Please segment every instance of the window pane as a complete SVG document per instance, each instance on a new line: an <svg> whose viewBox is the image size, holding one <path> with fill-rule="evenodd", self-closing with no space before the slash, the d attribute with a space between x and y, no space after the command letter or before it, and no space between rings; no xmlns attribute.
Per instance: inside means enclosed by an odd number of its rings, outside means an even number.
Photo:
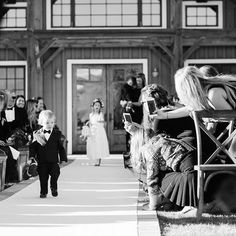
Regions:
<svg viewBox="0 0 236 236"><path fill-rule="evenodd" d="M0 68L0 79L3 79L1 78L6 79L6 68Z"/></svg>
<svg viewBox="0 0 236 236"><path fill-rule="evenodd" d="M105 16L92 16L92 26L105 26L106 24L105 25L106 21Z"/></svg>
<svg viewBox="0 0 236 236"><path fill-rule="evenodd" d="M103 71L102 69L90 69L90 80L93 81L102 81L102 77Z"/></svg>
<svg viewBox="0 0 236 236"><path fill-rule="evenodd" d="M78 80L89 80L89 70L86 68L80 68L82 69L77 69L76 73L77 79Z"/></svg>
<svg viewBox="0 0 236 236"><path fill-rule="evenodd" d="M19 27L26 27L26 19L18 19L16 23L17 23L16 26Z"/></svg>
<svg viewBox="0 0 236 236"><path fill-rule="evenodd" d="M156 4L153 4L152 7L152 14L160 14L160 5Z"/></svg>
<svg viewBox="0 0 236 236"><path fill-rule="evenodd" d="M77 4L81 4L85 3L89 4L90 2L90 0L75 0L76 5Z"/></svg>
<svg viewBox="0 0 236 236"><path fill-rule="evenodd" d="M106 3L106 0L91 0L91 3L94 4L102 3Z"/></svg>
<svg viewBox="0 0 236 236"><path fill-rule="evenodd" d="M90 14L90 5L76 5L75 12L76 15L86 15Z"/></svg>
<svg viewBox="0 0 236 236"><path fill-rule="evenodd" d="M14 90L15 88L15 81L12 79L8 79L7 82L7 89L10 90Z"/></svg>
<svg viewBox="0 0 236 236"><path fill-rule="evenodd" d="M121 5L115 4L111 5L107 5L107 14L121 14Z"/></svg>
<svg viewBox="0 0 236 236"><path fill-rule="evenodd" d="M187 10L187 16L196 16L197 14L197 9L194 7L188 7Z"/></svg>
<svg viewBox="0 0 236 236"><path fill-rule="evenodd" d="M16 13L16 17L21 17L19 18L24 17L25 17L26 11L25 13L25 9L18 9Z"/></svg>
<svg viewBox="0 0 236 236"><path fill-rule="evenodd" d="M143 4L142 10L143 12L143 14L150 14L151 10L151 8L149 4Z"/></svg>
<svg viewBox="0 0 236 236"><path fill-rule="evenodd" d="M90 24L90 16L76 16L75 19L75 25L78 26L90 26L91 22Z"/></svg>
<svg viewBox="0 0 236 236"><path fill-rule="evenodd" d="M66 27L64 26L70 26L70 16L62 16L62 26Z"/></svg>
<svg viewBox="0 0 236 236"><path fill-rule="evenodd" d="M7 88L6 85L6 80L1 80L0 78L0 88L2 89L6 89Z"/></svg>
<svg viewBox="0 0 236 236"><path fill-rule="evenodd" d="M15 76L14 72L14 68L8 68L7 71L7 77L10 78L14 78Z"/></svg>
<svg viewBox="0 0 236 236"><path fill-rule="evenodd" d="M205 7L203 8L204 7L199 7L197 10L197 15L200 16L206 16L206 8Z"/></svg>
<svg viewBox="0 0 236 236"><path fill-rule="evenodd" d="M212 7L208 7L207 10L207 15L210 16L215 16L216 18L218 11L217 13L217 8L215 9Z"/></svg>
<svg viewBox="0 0 236 236"><path fill-rule="evenodd" d="M54 5L53 8L53 15L60 15L61 14L61 10L62 6L60 5Z"/></svg>
<svg viewBox="0 0 236 236"><path fill-rule="evenodd" d="M61 17L59 16L53 16L53 26L58 27L56 26L61 26Z"/></svg>
<svg viewBox="0 0 236 236"><path fill-rule="evenodd" d="M190 26L196 26L197 22L196 21L196 17L188 17L187 20L187 25Z"/></svg>
<svg viewBox="0 0 236 236"><path fill-rule="evenodd" d="M62 8L62 14L65 15L70 15L70 5L63 5Z"/></svg>
<svg viewBox="0 0 236 236"><path fill-rule="evenodd" d="M16 26L16 22L15 19L8 19L7 22L7 27L12 27Z"/></svg>
<svg viewBox="0 0 236 236"><path fill-rule="evenodd" d="M213 26L217 25L217 22L215 17L208 17L207 20L207 25L215 25Z"/></svg>
<svg viewBox="0 0 236 236"><path fill-rule="evenodd" d="M19 90L20 88L20 90L24 89L24 81L22 79L18 79L17 81L16 79L16 89Z"/></svg>
<svg viewBox="0 0 236 236"><path fill-rule="evenodd" d="M126 4L124 5L123 6L123 14L137 14L137 5Z"/></svg>
<svg viewBox="0 0 236 236"><path fill-rule="evenodd" d="M150 15L144 15L142 19L143 19L143 26L151 25L151 19Z"/></svg>
<svg viewBox="0 0 236 236"><path fill-rule="evenodd" d="M161 24L160 20L160 16L156 15L152 15L151 17L152 21L152 25L155 26L160 26Z"/></svg>
<svg viewBox="0 0 236 236"><path fill-rule="evenodd" d="M122 1L122 0L107 0L107 3L121 3ZM123 0L124 1L122 2L127 2L127 0Z"/></svg>
<svg viewBox="0 0 236 236"><path fill-rule="evenodd" d="M204 17L198 17L197 22L198 25L206 25L206 18Z"/></svg>
<svg viewBox="0 0 236 236"><path fill-rule="evenodd" d="M138 25L137 22L137 16L125 16L124 14L123 19L123 25L130 26L137 26Z"/></svg>
<svg viewBox="0 0 236 236"><path fill-rule="evenodd" d="M121 16L108 16L107 18L108 22L108 26L121 26L122 22L121 21Z"/></svg>
<svg viewBox="0 0 236 236"><path fill-rule="evenodd" d="M105 13L105 5L92 5L92 14L97 15L104 15Z"/></svg>
<svg viewBox="0 0 236 236"><path fill-rule="evenodd" d="M7 17L11 18L15 18L16 16L16 9L9 9L7 13Z"/></svg>
<svg viewBox="0 0 236 236"><path fill-rule="evenodd" d="M24 78L24 69L22 68L16 68L16 78Z"/></svg>

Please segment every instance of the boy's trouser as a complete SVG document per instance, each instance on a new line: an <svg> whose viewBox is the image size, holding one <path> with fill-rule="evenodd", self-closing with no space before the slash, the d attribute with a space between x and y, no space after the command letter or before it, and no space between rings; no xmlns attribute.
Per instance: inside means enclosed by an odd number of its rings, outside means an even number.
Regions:
<svg viewBox="0 0 236 236"><path fill-rule="evenodd" d="M48 192L48 182L49 176L51 176L50 181L50 188L57 190L57 181L59 177L60 173L60 168L58 163L39 163L38 167L38 171L40 183L40 193L43 194L47 194Z"/></svg>

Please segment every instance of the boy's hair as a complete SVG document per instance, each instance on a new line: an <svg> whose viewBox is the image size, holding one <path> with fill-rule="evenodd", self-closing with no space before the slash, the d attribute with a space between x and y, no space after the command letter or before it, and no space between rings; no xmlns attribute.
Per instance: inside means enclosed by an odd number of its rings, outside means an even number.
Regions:
<svg viewBox="0 0 236 236"><path fill-rule="evenodd" d="M38 121L39 125L42 125L44 120L47 119L53 119L55 123L56 118L54 113L50 110L44 110L40 112Z"/></svg>

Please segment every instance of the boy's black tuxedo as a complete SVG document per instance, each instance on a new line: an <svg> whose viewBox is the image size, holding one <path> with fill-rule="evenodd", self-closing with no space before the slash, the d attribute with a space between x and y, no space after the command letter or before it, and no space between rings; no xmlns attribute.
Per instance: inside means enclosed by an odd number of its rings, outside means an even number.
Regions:
<svg viewBox="0 0 236 236"><path fill-rule="evenodd" d="M53 129L51 134L48 140L47 140L45 145L43 146L36 141L31 144L29 148L29 156L35 158L39 164L48 162L51 163L59 163L63 161L67 161L67 155L62 143L61 136L62 136L61 131L54 129ZM43 133L43 132L42 128L41 130L40 128L39 133Z"/></svg>
<svg viewBox="0 0 236 236"><path fill-rule="evenodd" d="M67 161L67 156L64 148L62 143L61 136L62 135L60 131L54 128L48 140L45 139L46 144L45 145L41 145L38 141L35 141L30 145L29 150L29 154L30 158L33 157L37 160L38 164L38 171L40 182L40 194L46 195L48 192L48 181L50 175L51 177L50 182L50 186L52 190L57 190L57 181L59 177L60 173L60 168L58 164L59 163L63 161ZM44 137L43 133L43 129L40 129L37 133L43 137Z"/></svg>

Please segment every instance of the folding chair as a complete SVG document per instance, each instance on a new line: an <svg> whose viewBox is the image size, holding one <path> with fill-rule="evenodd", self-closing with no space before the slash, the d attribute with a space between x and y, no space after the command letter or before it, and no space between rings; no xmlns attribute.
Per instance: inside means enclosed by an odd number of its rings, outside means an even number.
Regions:
<svg viewBox="0 0 236 236"><path fill-rule="evenodd" d="M234 126L235 121L236 117L236 111L228 110L213 110L207 111L206 109L201 111L196 111L192 112L192 116L194 120L197 142L197 165L195 165L195 170L197 170L197 183L198 205L197 216L199 219L202 215L204 203L204 186L206 179L206 172L225 171L236 171L236 158L231 155L228 150L229 145L236 134L236 130ZM223 122L227 122L225 130L216 137L207 129L204 123L205 118L210 120L210 122L217 122L215 123ZM202 131L208 136L211 141L215 144L216 148L210 156L203 156L203 145L207 145L207 143L202 143ZM221 153L233 164L216 164L220 153ZM223 139L221 138L226 137Z"/></svg>

